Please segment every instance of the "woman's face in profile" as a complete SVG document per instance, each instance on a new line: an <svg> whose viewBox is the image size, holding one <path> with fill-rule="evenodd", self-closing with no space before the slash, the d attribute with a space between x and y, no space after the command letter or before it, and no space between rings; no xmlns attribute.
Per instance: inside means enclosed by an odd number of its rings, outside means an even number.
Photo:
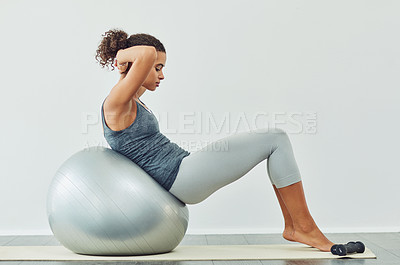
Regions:
<svg viewBox="0 0 400 265"><path fill-rule="evenodd" d="M145 81L142 85L147 89L153 91L159 86L160 82L160 81L164 79L163 68L165 67L166 61L166 53L164 52L157 51L157 58Z"/></svg>

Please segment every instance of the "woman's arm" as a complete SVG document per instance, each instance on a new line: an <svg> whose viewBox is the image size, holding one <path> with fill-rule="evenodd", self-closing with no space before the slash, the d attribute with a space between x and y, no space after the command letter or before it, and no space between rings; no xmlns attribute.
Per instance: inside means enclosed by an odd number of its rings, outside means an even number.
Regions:
<svg viewBox="0 0 400 265"><path fill-rule="evenodd" d="M148 55L149 53L152 54L156 54L156 50L155 47L151 46L135 46L125 49L120 49L117 53L116 58L119 63L119 64L123 64L127 62L134 62L136 58L142 57Z"/></svg>
<svg viewBox="0 0 400 265"><path fill-rule="evenodd" d="M107 99L108 107L115 109L116 108L123 108L132 98L137 92L147 77L154 64L157 57L157 53L155 48L151 46L135 46L118 51L116 57L118 65L126 63L129 63L130 66L126 74L112 89Z"/></svg>

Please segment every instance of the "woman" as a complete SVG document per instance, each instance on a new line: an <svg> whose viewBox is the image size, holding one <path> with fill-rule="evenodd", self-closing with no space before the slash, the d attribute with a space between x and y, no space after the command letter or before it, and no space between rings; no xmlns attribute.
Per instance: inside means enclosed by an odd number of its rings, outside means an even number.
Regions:
<svg viewBox="0 0 400 265"><path fill-rule="evenodd" d="M318 228L309 211L305 199L300 173L298 169L288 135L282 129L258 130L236 134L220 140L228 143L228 150L218 151L205 147L197 152L191 153L181 148L176 144L169 141L167 137L160 133L157 120L151 112L139 98L146 90L155 91L164 77L163 71L166 61L166 52L162 43L153 36L146 34L137 34L129 36L124 31L114 29L105 33L96 53L96 58L102 66L111 65L117 67L121 75L119 81L112 89L104 101L101 109L104 133L105 137L111 148L126 156L141 167L161 185L172 194L186 204L194 204L202 201L219 189L237 180L262 161L267 160L268 175L273 186L283 214L285 225L283 236L286 240L298 242L317 248L322 251L328 252L333 245Z"/></svg>

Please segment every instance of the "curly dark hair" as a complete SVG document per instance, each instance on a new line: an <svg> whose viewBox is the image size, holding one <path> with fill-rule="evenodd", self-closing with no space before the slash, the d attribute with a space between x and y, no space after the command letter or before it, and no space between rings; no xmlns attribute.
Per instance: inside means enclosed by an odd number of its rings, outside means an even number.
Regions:
<svg viewBox="0 0 400 265"><path fill-rule="evenodd" d="M151 35L143 33L134 34L128 37L128 35L125 31L117 29L111 29L102 35L103 38L96 52L95 58L103 68L106 66L111 65L113 71L115 68L113 64L118 51L119 50L128 48L133 46L142 45L151 46L155 47L156 51L166 52L164 46L158 39Z"/></svg>

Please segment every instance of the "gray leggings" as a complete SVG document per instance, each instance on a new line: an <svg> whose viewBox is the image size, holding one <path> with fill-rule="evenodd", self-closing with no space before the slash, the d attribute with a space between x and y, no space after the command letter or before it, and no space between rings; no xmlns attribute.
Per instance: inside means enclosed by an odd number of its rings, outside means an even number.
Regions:
<svg viewBox="0 0 400 265"><path fill-rule="evenodd" d="M206 146L198 151L192 153L182 160L176 179L169 191L176 197L186 204L195 204L204 200L217 190L237 180L243 176L263 160L267 159L267 167L268 175L272 184L279 188L285 187L301 181L301 176L296 162L288 135L281 129L275 128L273 129L259 129L248 132L239 133L234 135L223 138Z"/></svg>

